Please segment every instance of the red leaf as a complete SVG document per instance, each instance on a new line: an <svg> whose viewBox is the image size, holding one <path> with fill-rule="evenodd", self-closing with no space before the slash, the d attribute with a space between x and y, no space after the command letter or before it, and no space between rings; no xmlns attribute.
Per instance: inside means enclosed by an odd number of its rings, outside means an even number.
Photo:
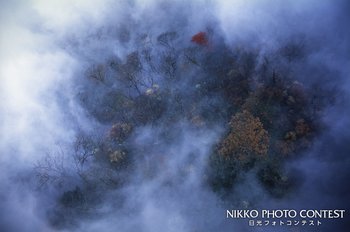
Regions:
<svg viewBox="0 0 350 232"><path fill-rule="evenodd" d="M208 46L208 41L207 36L205 32L200 32L198 33L193 36L192 37L191 41L197 44L206 46L207 44Z"/></svg>

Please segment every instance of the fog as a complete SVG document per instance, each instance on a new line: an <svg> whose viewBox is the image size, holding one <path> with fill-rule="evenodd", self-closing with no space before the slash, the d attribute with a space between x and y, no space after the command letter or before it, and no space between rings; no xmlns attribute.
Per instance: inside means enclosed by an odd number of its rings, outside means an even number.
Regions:
<svg viewBox="0 0 350 232"><path fill-rule="evenodd" d="M103 120L97 111L110 91L125 88L119 83L113 82L113 72L107 73L104 84L96 84L86 78L91 67L108 62L113 57L123 60L128 59L128 55L141 47L153 46L158 36L165 32L177 31L177 38L172 46L180 50L190 46L192 36L201 31L213 31L213 47L223 44L232 50L240 47L256 51L259 63L289 42L302 43L307 53L300 62L288 63L272 56L274 68L310 86L318 85L323 90L332 92L334 100L322 112L320 120L324 129L316 137L311 147L299 156L287 161L285 169L298 172L299 183L294 191L285 198L274 198L259 184L253 170L246 173L231 192L228 199L243 199L263 208L333 208L350 209L348 184L350 159L349 109L350 91L350 33L347 25L350 19L350 4L345 1L275 1L271 0L195 1L121 1L111 0L71 1L18 0L10 2L1 1L0 18L0 167L2 171L0 193L0 231L7 231L201 231L278 231L290 228L250 228L246 222L226 219L226 209L231 209L234 204L224 200L205 184L206 169L211 152L225 132L225 121L221 117L198 129L184 116L171 125L164 117L153 125L137 125L128 140L136 157L132 169L113 174L113 178L123 181L121 187L94 190L91 196L99 196L94 206L89 207L86 213L77 213L72 210L62 211L66 214L61 216L57 201L63 193L83 185L71 154L75 147L76 138L82 134L91 136L95 142L103 139L112 124ZM53 183L43 188L39 186L34 166L49 156L60 156L64 179L61 183ZM168 88L170 96L176 93L191 96L197 93L194 84L201 72L196 69L181 73L188 81L176 82ZM207 105L225 106L220 97L213 95L199 101L198 108L206 110ZM348 226L349 219L325 224L320 231L341 231ZM90 162L88 167L81 172L92 172L90 178L100 178L104 173L93 172L95 166ZM158 74L151 77L160 89L165 88L166 83ZM155 63L160 65L162 61L157 55L167 53L161 49L154 49ZM147 91L151 85L141 88L141 92ZM61 225L59 220L68 220L67 224ZM309 226L305 231L315 231Z"/></svg>

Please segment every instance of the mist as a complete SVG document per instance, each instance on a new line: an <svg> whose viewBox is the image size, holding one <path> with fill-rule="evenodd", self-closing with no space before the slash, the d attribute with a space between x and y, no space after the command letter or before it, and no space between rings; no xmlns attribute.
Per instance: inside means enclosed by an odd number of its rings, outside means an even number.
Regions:
<svg viewBox="0 0 350 232"><path fill-rule="evenodd" d="M272 1L175 1L143 0L127 1L106 0L94 1L16 1L9 2L1 1L0 20L0 153L1 180L0 195L0 231L7 231L215 231L289 231L288 227L249 227L247 222L227 219L226 210L234 207L247 208L275 208L350 209L348 184L350 159L349 111L350 93L350 32L348 28L350 4L345 1ZM254 67L250 74L254 80L259 78L266 59L270 61L266 76L279 75L282 80L290 78L303 84L306 89L321 96L322 102L315 121L320 125L308 148L281 162L281 167L296 182L288 194L276 196L260 183L257 175L263 163L239 172L232 187L224 191L214 191L210 185L210 165L212 154L228 131L228 124L233 112L237 111L219 90L214 89L207 96L202 93L218 80L213 78L229 71L227 60L232 58L230 51L235 55L237 70L253 56ZM326 222L319 228L306 227L305 231L342 231L350 225L347 214L344 220ZM197 32L205 32L209 39L202 48L192 41ZM281 57L289 46L301 47L301 51L288 60ZM135 80L128 77L129 70L137 72ZM169 69L169 64L176 61L180 68ZM257 88L254 83L249 83L249 93ZM186 58L196 60L189 64L185 62Z"/></svg>

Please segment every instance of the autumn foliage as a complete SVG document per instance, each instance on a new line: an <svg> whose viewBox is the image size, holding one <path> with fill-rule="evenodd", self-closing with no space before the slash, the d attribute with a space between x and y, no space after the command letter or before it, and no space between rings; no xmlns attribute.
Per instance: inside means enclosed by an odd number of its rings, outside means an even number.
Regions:
<svg viewBox="0 0 350 232"><path fill-rule="evenodd" d="M253 158L265 156L267 154L269 147L269 139L268 132L263 128L263 124L261 123L259 118L255 117L249 112L244 110L244 111L235 114L231 120L229 124L231 129L230 132L220 145L219 150L219 154L224 156L228 158L233 158L242 161L248 161Z"/></svg>
<svg viewBox="0 0 350 232"><path fill-rule="evenodd" d="M208 45L208 40L207 36L205 32L200 32L198 33L193 36L192 35L191 42L193 42L199 45L204 45L204 46Z"/></svg>
<svg viewBox="0 0 350 232"><path fill-rule="evenodd" d="M136 172L148 179L156 178L175 157L172 156L174 148L178 148L184 136L211 131L215 128L222 128L227 134L215 133L219 140L208 138L204 140L212 142L207 145L208 159L203 170L205 180L214 192L223 197L230 196L237 182L253 174L272 196L282 197L293 184L293 173L286 173L283 164L309 147L317 131L321 129L318 121L322 109L328 102L323 92L295 80L294 76L289 74L289 66L285 67L279 65L289 65L290 61L285 62L284 58L274 53L268 54L261 60L261 53L238 44L233 47L227 46L222 38L208 30L184 37L191 46L182 45L180 34L175 31L167 31L157 36L157 43L153 43L152 35L143 35L135 41L142 41L142 46L135 46L136 50L122 56L111 57L104 63L100 62L87 69L87 81L79 94L80 101L85 110L101 124L101 131L107 131L102 139L97 135L82 135L82 139L77 139L77 148L74 154L78 175L83 181L83 188L64 192L61 203L65 206L72 205L70 199L79 202L87 196L100 195L100 190L124 187ZM179 151L187 159L179 158L179 168L174 166L177 175L168 175L166 183L173 183L173 177L180 177L181 181L201 169L202 162L197 162L196 152L190 153ZM66 176L64 169L54 157L38 164L36 168L41 182L47 182L52 179L58 183Z"/></svg>

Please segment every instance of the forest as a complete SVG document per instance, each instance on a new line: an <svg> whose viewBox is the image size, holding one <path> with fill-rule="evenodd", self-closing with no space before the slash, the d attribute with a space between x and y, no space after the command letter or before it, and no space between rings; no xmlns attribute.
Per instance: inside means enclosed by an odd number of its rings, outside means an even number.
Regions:
<svg viewBox="0 0 350 232"><path fill-rule="evenodd" d="M72 173L66 173L62 154L49 154L35 164L35 171L40 185L63 185L71 178L76 178L76 185L66 191L62 191L52 217L52 223L58 226L74 223L72 215L92 215L109 192L124 188L139 174L142 182L151 182L161 177L161 185L178 191L177 186L194 176L200 184L214 193L223 200L237 207L253 207L255 203L231 195L236 183L245 180L245 174L252 170L258 181L273 198L282 198L295 188L300 180L298 174L284 168L285 163L300 155L312 145L315 136L321 132L323 128L320 118L323 109L332 103L333 95L331 90L323 89L319 86L306 86L294 77L290 68L295 63L303 61L307 55L302 41L287 43L272 53L261 55L258 50L250 49L240 45L233 48L228 48L214 31L209 28L190 36L185 46L180 46L178 40L179 36L176 31L165 32L155 36L142 34L135 38L140 47L123 58L114 56L92 65L86 69L83 83L76 94L77 99L90 116L100 124L102 133L95 135L81 132L77 136L72 154L74 165ZM190 131L195 136L215 131L216 137L208 148L208 156L197 149L187 152L174 164L174 159L178 159L177 142L183 139L184 131ZM129 42L128 30L123 32L118 39L122 42ZM174 172L170 174L166 171L172 165L176 165Z"/></svg>
<svg viewBox="0 0 350 232"><path fill-rule="evenodd" d="M344 231L350 226L347 213L350 208L348 180L350 176L349 164L350 86L350 33L348 28L350 5L346 0L305 1L243 0L226 1L222 0L194 1L135 0L131 1L112 0L68 1L17 0L0 3L0 164L0 231L92 231L148 232L279 231ZM227 218L226 212L261 212L265 211L344 212L344 218L332 219L322 218L320 226L276 226L252 227L247 219Z"/></svg>

